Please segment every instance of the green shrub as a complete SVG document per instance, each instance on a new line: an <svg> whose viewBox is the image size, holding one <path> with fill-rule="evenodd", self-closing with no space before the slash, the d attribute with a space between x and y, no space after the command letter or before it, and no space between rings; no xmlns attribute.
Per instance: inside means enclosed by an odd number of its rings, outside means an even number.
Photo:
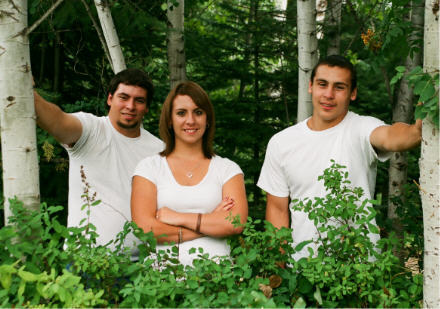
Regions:
<svg viewBox="0 0 440 309"><path fill-rule="evenodd" d="M242 234L230 238L231 257L224 257L216 261L210 260L200 247L192 249L200 255L191 266L184 266L178 263L176 257L177 248L151 255L155 251L156 241L152 233L145 233L133 223L127 222L123 230L114 241L116 249L112 251L108 246L95 246L96 235L94 226L85 220L80 227L68 228L59 223L56 216L63 207L42 205L39 213L25 210L19 201L11 200L12 216L8 225L0 229L0 271L1 279L0 304L4 307L235 307L419 307L422 296L423 277L419 274L415 275L400 266L397 258L392 255L391 247L398 245L393 237L380 240L377 247L367 237L368 233L377 232L376 226L370 223L374 216L373 201L362 200L362 191L357 188L350 188L347 173L343 172L343 167L334 163L321 177L329 193L325 198L293 202L294 209L304 209L318 226L320 247L307 258L296 261L292 259L292 254L308 243L301 244L295 248L291 248L291 230L286 228L276 229L269 223L249 218ZM124 246L125 235L132 232L139 238L140 262L130 261L130 250ZM99 202L90 197L83 208L87 213L91 207L99 207ZM327 224L330 218L339 224ZM258 229L264 223L264 232Z"/></svg>

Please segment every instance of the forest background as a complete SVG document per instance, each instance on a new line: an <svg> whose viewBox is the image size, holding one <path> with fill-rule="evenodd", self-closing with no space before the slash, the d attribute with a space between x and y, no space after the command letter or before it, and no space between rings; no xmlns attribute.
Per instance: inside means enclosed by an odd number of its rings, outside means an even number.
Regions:
<svg viewBox="0 0 440 309"><path fill-rule="evenodd" d="M296 122L298 94L298 76L297 13L296 1L288 1L284 4L264 0L230 1L212 1L186 0L185 5L185 27L184 34L187 78L198 83L208 92L215 107L217 130L215 140L215 152L240 164L245 174L250 213L253 218L265 218L265 195L256 185L268 140L274 134ZM318 54L324 56L335 41L339 41L339 53L348 57L357 66L359 91L358 98L349 108L363 115L371 115L391 124L400 88L390 84L398 66L404 65L407 57L420 54L423 47L423 23L418 29L410 22L411 0L381 1L360 1L350 0L342 5L340 25L331 23L332 2L317 1L317 18ZM30 43L32 71L38 89L46 98L62 107L67 112L85 111L100 115L106 115L107 83L114 74L104 52L96 31L82 1L66 0L30 35ZM127 67L142 68L150 74L155 84L155 99L143 124L146 129L158 136L158 120L162 103L170 89L170 77L167 59L167 24L166 5L160 0L141 1L126 0L109 2ZM375 196L381 201L376 207L380 215L378 219L383 235L396 228L392 215L388 218L388 205L393 202L398 205L400 221L404 228L418 239L418 244L423 245L422 210L417 186L419 149L408 152L407 165L399 168L407 171L399 196L389 196L389 163L379 163ZM38 128L37 134L40 170L41 200L51 205L67 205L68 179L68 155L50 135ZM29 4L29 26L41 17L56 1L31 0ZM92 2L88 6L97 21L96 11ZM407 122L415 121L411 111ZM423 6L422 2L412 1L414 5Z"/></svg>
<svg viewBox="0 0 440 309"><path fill-rule="evenodd" d="M303 4L310 1L266 1L262 0L218 1L181 0L161 1L120 0L108 2L127 67L142 68L150 74L156 87L155 99L144 122L145 128L158 136L158 121L161 105L176 77L174 69L184 73L184 77L200 84L209 94L216 108L217 127L215 150L219 155L230 158L244 170L251 217L259 222L258 229L262 230L265 210L265 196L256 185L268 140L272 135L302 119L301 109L307 102L302 96L308 82L300 75L308 70L304 58L305 43L302 39L301 19L309 18L306 22L314 24L306 35L311 50L307 52L312 61L329 54L337 53L345 55L356 65L358 72L358 99L350 105L351 110L363 115L371 115L390 123L395 121L414 122L414 106L418 99L413 93L424 98L425 104L416 111L417 116L424 116L429 109L431 119L438 125L438 92L433 88L426 92L425 81L419 79L423 71L414 67L422 65L423 49L423 12L425 1L391 0L364 1L350 0L317 1L310 12L304 11ZM85 111L100 115L108 113L105 104L107 83L113 75L116 63L110 64L106 48L98 38L99 23L93 1L83 0L28 0L29 26L33 24L55 4L61 4L29 34L32 74L39 92L67 112ZM407 153L394 154L390 163L379 163L375 205L380 232L384 237L395 231L400 237L404 250L397 253L406 266L416 273L423 267L423 217L418 185L420 148ZM64 224L66 219L68 160L66 153L51 136L38 128L37 137L41 190L41 200L51 205L63 205L63 211L57 217ZM180 47L171 52L171 30L170 5L177 12L184 4L184 29ZM438 19L439 1L427 1L430 11ZM184 60L173 68L170 61L174 57ZM6 10L0 10L0 17L14 19Z"/></svg>

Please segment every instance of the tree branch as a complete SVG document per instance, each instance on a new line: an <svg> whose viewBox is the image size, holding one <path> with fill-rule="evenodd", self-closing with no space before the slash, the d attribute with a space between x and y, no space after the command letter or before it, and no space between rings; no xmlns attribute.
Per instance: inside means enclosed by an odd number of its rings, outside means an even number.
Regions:
<svg viewBox="0 0 440 309"><path fill-rule="evenodd" d="M113 71L114 71L113 67L113 63L109 52L108 47L104 38L103 35L102 31L100 27L97 23L93 16L89 6L88 5L85 1L86 0L81 0L86 10L98 35L99 39L101 43L106 56L111 66Z"/></svg>
<svg viewBox="0 0 440 309"><path fill-rule="evenodd" d="M52 5L52 7L47 10L32 26L26 29L23 33L23 35L28 35L34 30L60 5L63 1L64 0L58 0L57 2Z"/></svg>

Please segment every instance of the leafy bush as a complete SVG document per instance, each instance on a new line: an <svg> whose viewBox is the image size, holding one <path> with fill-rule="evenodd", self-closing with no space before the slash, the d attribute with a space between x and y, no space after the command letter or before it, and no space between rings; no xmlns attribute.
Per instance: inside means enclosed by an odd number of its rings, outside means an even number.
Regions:
<svg viewBox="0 0 440 309"><path fill-rule="evenodd" d="M374 217L373 201L362 200L362 191L357 188L350 188L347 173L341 172L342 167L334 163L321 177L329 193L326 197L303 201L294 201L293 208L306 210L318 226L320 247L307 258L296 261L292 259L292 254L308 243L299 244L296 248L291 248L291 230L286 228L276 229L269 223L249 218L241 235L230 237L231 257L224 257L215 261L208 258L201 248L193 249L199 256L191 266L182 266L176 259L177 247L167 251L155 253L156 241L151 233L145 233L133 223L127 222L123 230L114 241L116 249L112 251L108 246L97 246L95 228L86 221L81 227L67 228L60 224L55 216L63 207L42 205L39 213L25 210L19 201L11 200L12 217L9 225L0 229L0 271L1 279L0 304L4 307L233 307L419 307L422 296L422 276L402 268L391 250L396 241L393 237L380 240L377 247L367 237L368 233L377 232L371 221ZM124 244L125 236L132 231L139 239L140 260L136 262L130 261L130 251ZM86 207L99 207L99 202L94 202L92 198ZM330 217L339 224L328 224ZM264 232L257 229L262 223L265 227Z"/></svg>

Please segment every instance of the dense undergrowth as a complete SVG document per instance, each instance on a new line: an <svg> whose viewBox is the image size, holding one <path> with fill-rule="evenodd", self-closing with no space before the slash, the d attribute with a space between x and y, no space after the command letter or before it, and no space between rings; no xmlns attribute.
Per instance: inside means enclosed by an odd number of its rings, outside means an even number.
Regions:
<svg viewBox="0 0 440 309"><path fill-rule="evenodd" d="M57 221L57 213L62 210L62 206L48 206L43 203L39 212L26 211L19 201L11 200L12 217L9 225L0 229L0 274L1 278L0 307L298 307L421 307L423 279L421 274L414 274L404 267L392 253L400 244L393 235L381 239L376 247L366 236L370 233L378 233L377 227L371 221L375 215L372 201L362 199L362 189L352 188L342 167L334 163L320 178L324 183L329 192L326 197L303 201L293 201L293 208L305 209L318 227L320 247L307 258L295 261L290 257L295 251L303 248L310 242L304 242L293 248L288 244L291 240L291 231L287 229L276 230L271 224L249 218L242 234L230 239L232 258L223 258L216 262L209 259L202 249L193 249L199 256L190 268L178 264L176 257L176 248L168 252L160 252L153 258L150 254L155 251L156 241L151 233L145 233L132 223L126 223L125 228L114 241L115 250L110 250L108 246L95 246L96 233L93 226L86 221L79 228L67 228ZM125 236L132 231L139 239L140 262L130 261L130 250L124 246ZM99 207L99 202L83 207ZM264 231L257 229L262 223L265 227Z"/></svg>

